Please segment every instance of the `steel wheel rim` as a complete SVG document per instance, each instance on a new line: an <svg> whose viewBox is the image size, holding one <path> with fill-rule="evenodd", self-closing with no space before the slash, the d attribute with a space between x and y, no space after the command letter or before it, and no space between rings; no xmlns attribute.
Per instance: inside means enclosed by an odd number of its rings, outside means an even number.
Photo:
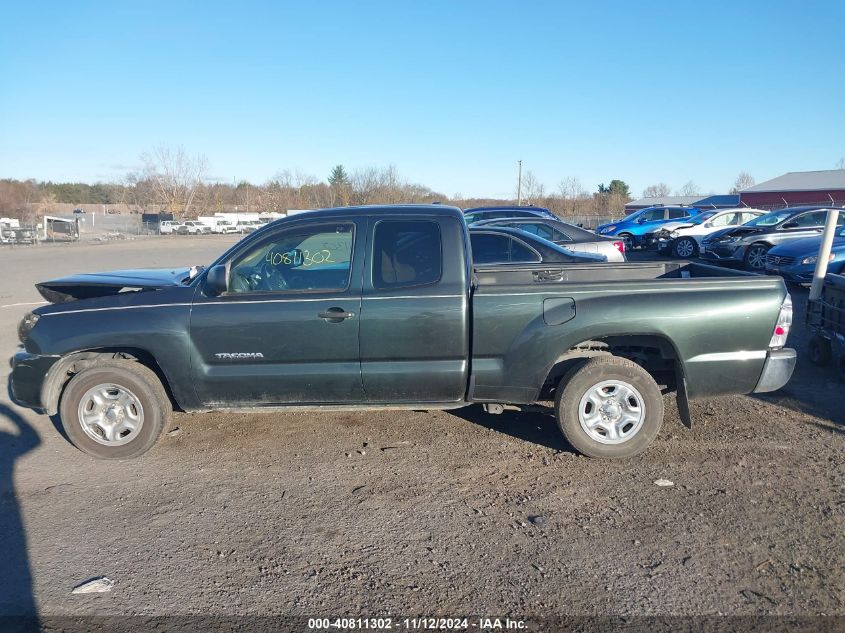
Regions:
<svg viewBox="0 0 845 633"><path fill-rule="evenodd" d="M754 247L749 251L748 258L749 265L753 268L762 268L765 264L765 250L761 247Z"/></svg>
<svg viewBox="0 0 845 633"><path fill-rule="evenodd" d="M126 444L135 439L143 426L144 412L140 401L137 396L125 387L111 383L103 383L90 388L81 398L78 409L78 418L81 427L86 436L98 443L107 446L118 446Z"/></svg>
<svg viewBox="0 0 845 633"><path fill-rule="evenodd" d="M692 255L694 249L689 239L683 239L679 241L676 247L677 254L681 257L688 257Z"/></svg>
<svg viewBox="0 0 845 633"><path fill-rule="evenodd" d="M580 400L578 414L581 427L590 438L602 444L619 444L628 441L638 433L644 424L646 413L645 401L639 391L631 384L620 380L607 380L598 383L589 388Z"/></svg>

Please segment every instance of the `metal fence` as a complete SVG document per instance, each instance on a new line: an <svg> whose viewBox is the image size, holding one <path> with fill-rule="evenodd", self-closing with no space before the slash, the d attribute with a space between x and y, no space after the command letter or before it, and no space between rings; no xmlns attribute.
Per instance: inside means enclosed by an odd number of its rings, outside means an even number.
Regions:
<svg viewBox="0 0 845 633"><path fill-rule="evenodd" d="M87 213L81 214L59 215L55 217L73 220L79 219L80 239L103 237L120 234L125 235L143 235L153 232L157 233L157 225L154 232L149 226L145 227L141 221L141 216L137 214L114 214Z"/></svg>
<svg viewBox="0 0 845 633"><path fill-rule="evenodd" d="M616 216L606 215L570 215L560 216L561 220L568 223L583 227L584 229L594 230L598 225L610 222L623 216L625 214L615 215Z"/></svg>

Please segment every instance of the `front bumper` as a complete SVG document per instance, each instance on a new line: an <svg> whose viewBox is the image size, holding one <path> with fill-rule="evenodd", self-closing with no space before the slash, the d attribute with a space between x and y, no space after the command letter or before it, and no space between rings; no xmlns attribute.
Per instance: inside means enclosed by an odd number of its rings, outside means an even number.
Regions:
<svg viewBox="0 0 845 633"><path fill-rule="evenodd" d="M786 385L791 377L795 367L797 356L795 350L790 348L782 348L784 349L770 351L767 356L762 373L754 390L754 393L762 393L774 391Z"/></svg>
<svg viewBox="0 0 845 633"><path fill-rule="evenodd" d="M657 249L659 244L659 236L655 233L645 233L642 238L642 244L645 248L650 249Z"/></svg>
<svg viewBox="0 0 845 633"><path fill-rule="evenodd" d="M671 254L673 250L674 239L671 238L659 237L656 243L657 251L661 254Z"/></svg>
<svg viewBox="0 0 845 633"><path fill-rule="evenodd" d="M44 382L50 370L60 357L34 354L29 353L24 350L20 350L9 360L12 369L9 379L9 396L15 404L28 408L39 410L43 408L41 393Z"/></svg>
<svg viewBox="0 0 845 633"><path fill-rule="evenodd" d="M801 268L795 267L783 268L766 264L765 272L769 275L778 275L782 277L786 280L798 284L802 284L811 283L813 279L814 268L803 266Z"/></svg>
<svg viewBox="0 0 845 633"><path fill-rule="evenodd" d="M717 243L705 243L700 256L703 259L714 261L737 262L743 262L747 246L743 244L736 245L736 244L721 245Z"/></svg>

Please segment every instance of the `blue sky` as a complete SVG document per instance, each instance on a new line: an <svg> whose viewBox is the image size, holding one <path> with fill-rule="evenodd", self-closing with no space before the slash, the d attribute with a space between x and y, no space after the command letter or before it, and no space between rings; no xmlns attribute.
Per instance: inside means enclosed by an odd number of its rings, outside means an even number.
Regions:
<svg viewBox="0 0 845 633"><path fill-rule="evenodd" d="M693 179L704 193L727 191L739 171L748 170L759 182L787 171L834 168L845 153L845 49L834 33L845 20L844 2L447 2L186 2L6 3L0 46L0 177L93 181L114 180L139 163L138 154L162 143L207 155L212 178L262 182L286 167L324 178L337 162L349 168L395 164L402 176L446 194L509 196L514 191L518 158L551 190L563 177L576 176L588 190L617 177L630 183L633 193L662 180L675 189Z"/></svg>

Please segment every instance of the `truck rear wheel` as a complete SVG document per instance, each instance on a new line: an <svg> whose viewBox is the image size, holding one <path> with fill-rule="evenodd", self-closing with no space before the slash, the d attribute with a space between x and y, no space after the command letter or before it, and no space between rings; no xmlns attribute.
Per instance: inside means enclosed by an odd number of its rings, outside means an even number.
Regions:
<svg viewBox="0 0 845 633"><path fill-rule="evenodd" d="M69 440L80 450L100 459L122 459L138 457L151 448L159 438L169 419L172 410L170 401L155 372L137 362L126 360L110 360L101 362L74 375L66 386L62 394L59 410L62 425Z"/></svg>
<svg viewBox="0 0 845 633"><path fill-rule="evenodd" d="M662 395L656 382L642 367L627 359L615 356L602 356L589 359L563 376L557 391L555 411L558 424L565 438L576 450L590 457L603 458L625 458L634 456L645 450L657 436L662 425L664 412Z"/></svg>

